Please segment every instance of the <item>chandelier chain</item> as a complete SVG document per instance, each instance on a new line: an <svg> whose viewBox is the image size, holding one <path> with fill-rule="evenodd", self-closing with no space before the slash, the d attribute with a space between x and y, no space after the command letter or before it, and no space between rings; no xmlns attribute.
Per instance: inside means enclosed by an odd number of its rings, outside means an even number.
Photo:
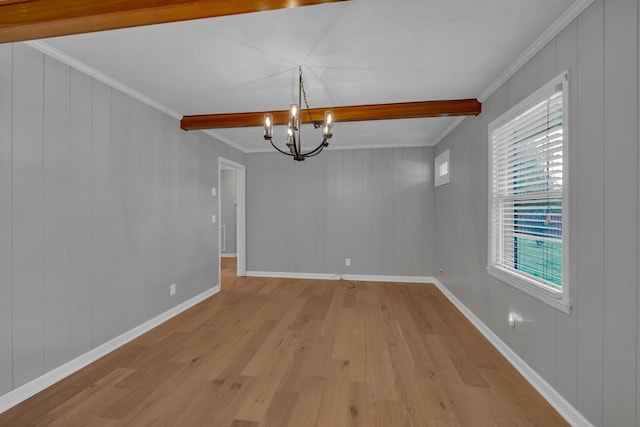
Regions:
<svg viewBox="0 0 640 427"><path fill-rule="evenodd" d="M305 104L309 117L309 121L314 124L314 127L316 127L314 122L312 116L308 102L307 97L306 91L304 85L304 81L301 67L299 67L300 80L303 97Z"/></svg>

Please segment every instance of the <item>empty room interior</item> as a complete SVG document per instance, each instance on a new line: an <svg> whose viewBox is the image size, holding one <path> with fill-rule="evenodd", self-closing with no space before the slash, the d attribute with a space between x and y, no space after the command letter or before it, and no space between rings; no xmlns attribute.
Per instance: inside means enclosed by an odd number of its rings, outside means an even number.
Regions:
<svg viewBox="0 0 640 427"><path fill-rule="evenodd" d="M0 426L414 426L640 426L640 222L639 125L640 0L427 1L349 0L160 0L95 2L70 0L0 0Z"/></svg>

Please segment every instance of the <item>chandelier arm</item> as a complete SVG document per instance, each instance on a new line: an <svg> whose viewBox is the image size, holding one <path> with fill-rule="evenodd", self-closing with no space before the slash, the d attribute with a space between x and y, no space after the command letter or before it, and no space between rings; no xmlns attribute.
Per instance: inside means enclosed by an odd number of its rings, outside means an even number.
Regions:
<svg viewBox="0 0 640 427"><path fill-rule="evenodd" d="M304 154L304 156L310 156L314 155L323 150L324 146L322 145L320 145L313 150L309 152Z"/></svg>
<svg viewBox="0 0 640 427"><path fill-rule="evenodd" d="M307 153L302 154L303 157L311 157L316 155L324 149L326 141L326 138L323 138L321 144L311 151Z"/></svg>
<svg viewBox="0 0 640 427"><path fill-rule="evenodd" d="M273 147L274 148L281 153L286 155L294 157L293 156L293 155L284 151L279 148L274 144L272 139L269 139L270 142Z"/></svg>
<svg viewBox="0 0 640 427"><path fill-rule="evenodd" d="M311 152L304 156L306 157L313 157L319 154L323 151L324 147L323 145L321 148L317 149L312 152Z"/></svg>
<svg viewBox="0 0 640 427"><path fill-rule="evenodd" d="M324 150L321 150L317 152L312 153L314 154L309 154L304 156L305 158L309 157L313 157L318 155Z"/></svg>

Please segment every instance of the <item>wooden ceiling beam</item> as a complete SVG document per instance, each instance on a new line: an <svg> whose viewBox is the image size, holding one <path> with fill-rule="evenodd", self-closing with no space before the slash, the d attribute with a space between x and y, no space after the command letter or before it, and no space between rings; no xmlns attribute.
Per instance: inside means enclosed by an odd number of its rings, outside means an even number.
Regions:
<svg viewBox="0 0 640 427"><path fill-rule="evenodd" d="M99 0L0 0L0 43L14 42L60 36L172 22L231 15L336 2L347 0Z"/></svg>
<svg viewBox="0 0 640 427"><path fill-rule="evenodd" d="M447 100L350 106L326 108L311 108L311 119L306 111L300 113L304 123L324 120L324 111L333 111L335 122L365 121L418 118L477 115L481 113L481 103L475 99L465 99L461 100ZM181 122L181 128L187 130L244 127L263 126L265 113L272 113L274 125L283 125L288 123L288 110L270 112L255 112L184 116Z"/></svg>

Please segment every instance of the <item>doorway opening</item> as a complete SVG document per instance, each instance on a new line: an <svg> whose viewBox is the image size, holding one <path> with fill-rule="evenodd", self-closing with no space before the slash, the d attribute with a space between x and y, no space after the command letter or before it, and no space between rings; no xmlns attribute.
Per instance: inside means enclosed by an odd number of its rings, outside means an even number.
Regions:
<svg viewBox="0 0 640 427"><path fill-rule="evenodd" d="M245 166L219 156L218 163L218 185L219 189L218 202L219 219L218 224L219 246L219 270L218 283L222 284L222 270L224 261L225 266L236 264L235 268L237 276L246 276L246 270L246 171Z"/></svg>

